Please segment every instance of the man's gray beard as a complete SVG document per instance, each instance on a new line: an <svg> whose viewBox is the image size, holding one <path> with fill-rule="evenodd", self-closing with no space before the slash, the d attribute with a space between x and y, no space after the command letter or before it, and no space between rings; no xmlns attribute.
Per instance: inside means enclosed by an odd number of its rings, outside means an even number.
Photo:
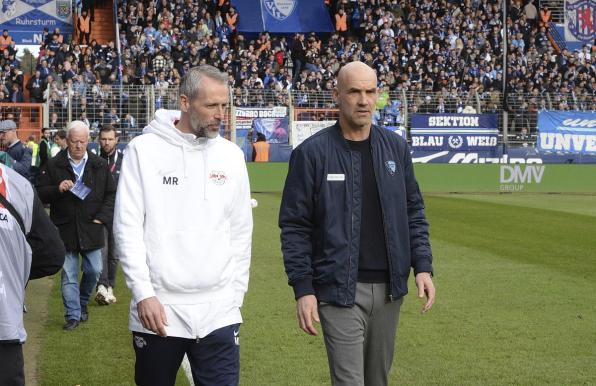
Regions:
<svg viewBox="0 0 596 386"><path fill-rule="evenodd" d="M210 131L206 128L202 127L196 128L198 129L193 128L191 129L193 134L198 138L211 139L218 137L219 131L215 131L215 132Z"/></svg>
<svg viewBox="0 0 596 386"><path fill-rule="evenodd" d="M208 128L204 127L201 122L198 122L196 126L192 123L195 123L191 115L190 122L191 130L194 135L198 138L201 138L212 139L217 137L219 133L219 130L214 132L209 131Z"/></svg>

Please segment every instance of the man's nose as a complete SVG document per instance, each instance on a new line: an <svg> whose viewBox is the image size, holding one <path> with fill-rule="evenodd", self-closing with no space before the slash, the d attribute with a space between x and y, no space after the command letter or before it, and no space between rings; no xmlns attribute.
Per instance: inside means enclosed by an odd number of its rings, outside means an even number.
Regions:
<svg viewBox="0 0 596 386"><path fill-rule="evenodd" d="M222 120L225 115L225 107L221 106L219 106L214 116L217 119Z"/></svg>

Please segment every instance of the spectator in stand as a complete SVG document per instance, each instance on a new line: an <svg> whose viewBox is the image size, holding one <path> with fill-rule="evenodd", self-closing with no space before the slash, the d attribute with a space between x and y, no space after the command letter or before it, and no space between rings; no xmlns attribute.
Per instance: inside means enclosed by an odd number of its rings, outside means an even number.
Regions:
<svg viewBox="0 0 596 386"><path fill-rule="evenodd" d="M340 33L344 33L347 32L347 16L343 8L340 8L338 12L338 13L335 14L335 30Z"/></svg>
<svg viewBox="0 0 596 386"><path fill-rule="evenodd" d="M380 2L356 1L338 1L329 3L329 12L334 23L336 13L340 18L341 31L345 21L346 29L323 39L315 34L297 34L288 42L277 34L262 33L252 40L247 39L234 28L242 16L225 1L190 3L183 5L165 0L154 5L148 1L124 2L117 8L121 34L123 75L122 82L127 85L155 85L165 80L171 85L191 67L204 63L213 64L233 78L233 86L245 90L252 86L264 90L260 98L255 91L240 100L249 105L256 103L268 105L278 99L273 90L289 88L299 91L312 74L306 89L328 91L334 86L336 74L340 67L353 60L361 60L376 69L380 87L388 87L390 96L402 91L431 92L431 101L421 107L435 111L441 97L447 111L456 111L456 105L474 92L485 105L490 102L492 93L500 90L503 77L500 5L487 0L464 2L442 0L430 1L387 0ZM589 98L596 90L593 56L567 51L556 54L548 38L548 24L533 22L532 2L525 0L511 2L507 28L509 38L508 85L512 93L531 93L534 89L543 94L567 92L567 106L593 106L595 102ZM69 81L67 60L76 74L82 74L89 89L99 77L98 89L103 90L102 103L109 94L109 84L116 82L119 64L114 44L102 46L93 41L87 49L81 50L75 45L65 47L48 42L40 53L40 72L43 79L52 74L58 84L51 89L58 93L52 100L56 107L62 109L65 90L60 91L60 83ZM309 105L323 106L322 98L310 96ZM8 52L5 61L0 61L3 66L13 60ZM95 120L97 113L89 111L90 119ZM541 19L548 10L541 8ZM575 67L568 66L574 56ZM12 84L6 83L6 95ZM164 71L165 79L161 78L160 71Z"/></svg>
<svg viewBox="0 0 596 386"><path fill-rule="evenodd" d="M54 35L57 36L57 39L60 44L64 43L64 35L63 35L58 27L57 26L54 30Z"/></svg>
<svg viewBox="0 0 596 386"><path fill-rule="evenodd" d="M52 36L52 39L50 43L48 44L47 48L54 53L55 53L59 50L61 46L61 42L59 41L59 37L58 35L54 33Z"/></svg>
<svg viewBox="0 0 596 386"><path fill-rule="evenodd" d="M526 20L533 26L535 26L538 20L538 12L535 5L534 4L534 0L528 0L528 1L524 7L524 13L526 17Z"/></svg>
<svg viewBox="0 0 596 386"><path fill-rule="evenodd" d="M226 22L232 33L236 33L237 29L238 17L238 15L235 8L231 7L230 7L229 11L226 14Z"/></svg>
<svg viewBox="0 0 596 386"><path fill-rule="evenodd" d="M540 8L540 27L548 27L552 13L544 3Z"/></svg>
<svg viewBox="0 0 596 386"><path fill-rule="evenodd" d="M91 17L88 13L86 9L84 9L78 19L79 42L82 46L84 40L86 42L85 44L89 45L89 41L91 32Z"/></svg>
<svg viewBox="0 0 596 386"><path fill-rule="evenodd" d="M129 113L127 113L124 120L123 125L122 125L124 130L130 130L135 129L137 128L136 119Z"/></svg>
<svg viewBox="0 0 596 386"><path fill-rule="evenodd" d="M42 78L40 70L36 70L34 76L29 79L26 86L29 91L30 99L31 103L43 103L43 92L46 86L46 84Z"/></svg>
<svg viewBox="0 0 596 386"><path fill-rule="evenodd" d="M10 100L13 103L23 103L24 101L24 97L23 93L20 88L19 84L13 82L11 91Z"/></svg>
<svg viewBox="0 0 596 386"><path fill-rule="evenodd" d="M9 35L9 31L6 29L4 29L2 35L1 37L0 35L0 51L2 51L8 48L13 40L11 36Z"/></svg>
<svg viewBox="0 0 596 386"><path fill-rule="evenodd" d="M62 128L62 125L59 119L58 113L54 112L52 112L50 117L50 121L49 126L51 130L58 130Z"/></svg>

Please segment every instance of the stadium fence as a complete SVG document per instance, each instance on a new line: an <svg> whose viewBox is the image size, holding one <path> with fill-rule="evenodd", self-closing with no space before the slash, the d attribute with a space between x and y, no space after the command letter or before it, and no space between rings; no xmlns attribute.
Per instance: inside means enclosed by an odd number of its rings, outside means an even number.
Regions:
<svg viewBox="0 0 596 386"><path fill-rule="evenodd" d="M386 91L381 90L375 119L379 124L409 128L411 113L496 113L499 117L500 142L515 143L523 128L527 133L526 143L535 141L537 130L537 115L539 111L559 110L596 111L596 96L586 94L545 93L541 94L511 93L507 95L508 112L503 111L503 94L495 91L479 92L475 91L463 92ZM121 139L125 141L139 134L144 126L150 122L157 109L178 109L178 87L161 85L140 86L97 85L79 90L67 89L60 93L52 91L44 109L43 121L44 127L64 128L69 121L77 119L87 121L92 129L92 134L96 135L100 126L111 122L121 133ZM338 110L331 91L314 91L234 88L230 90L230 103L226 113L224 133L225 138L236 140L236 128L235 109L239 107L247 108L268 108L281 106L288 107L289 129L293 121L334 120L338 118ZM26 123L33 118L25 118Z"/></svg>

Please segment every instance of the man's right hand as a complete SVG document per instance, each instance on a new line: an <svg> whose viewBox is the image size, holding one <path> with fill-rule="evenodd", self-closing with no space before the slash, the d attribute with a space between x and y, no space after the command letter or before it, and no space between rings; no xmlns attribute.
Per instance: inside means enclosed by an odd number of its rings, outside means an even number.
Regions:
<svg viewBox="0 0 596 386"><path fill-rule="evenodd" d="M74 185L73 181L69 180L64 180L58 185L60 193L64 193L66 191L70 190Z"/></svg>
<svg viewBox="0 0 596 386"><path fill-rule="evenodd" d="M144 328L164 337L168 336L164 327L168 325L164 307L155 296L137 302L137 309L138 315Z"/></svg>
<svg viewBox="0 0 596 386"><path fill-rule="evenodd" d="M314 336L318 335L318 332L315 328L313 324L313 320L318 323L320 323L318 312L318 303L316 297L313 295L306 295L297 299L297 315L299 323L300 328L307 333Z"/></svg>

